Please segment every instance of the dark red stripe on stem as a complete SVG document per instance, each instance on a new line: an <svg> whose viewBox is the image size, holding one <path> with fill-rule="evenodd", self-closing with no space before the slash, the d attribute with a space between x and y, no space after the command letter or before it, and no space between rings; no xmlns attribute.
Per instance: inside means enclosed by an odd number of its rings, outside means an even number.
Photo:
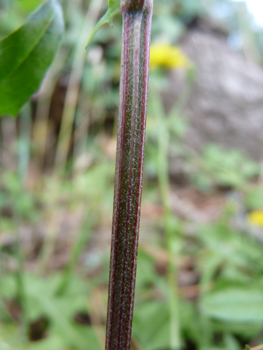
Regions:
<svg viewBox="0 0 263 350"><path fill-rule="evenodd" d="M150 40L152 9L152 0L123 0L121 5L123 16L123 34L120 91L120 98L118 128L114 199L112 235L110 272L108 308L106 338L106 350L129 350L130 346L136 272L141 199L144 155L145 133L148 89Z"/></svg>

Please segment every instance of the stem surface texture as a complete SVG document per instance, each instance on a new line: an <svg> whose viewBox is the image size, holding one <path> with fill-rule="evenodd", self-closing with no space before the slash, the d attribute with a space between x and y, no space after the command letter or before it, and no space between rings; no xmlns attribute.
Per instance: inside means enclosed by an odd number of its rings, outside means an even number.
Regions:
<svg viewBox="0 0 263 350"><path fill-rule="evenodd" d="M149 72L149 61L151 26L153 0L122 0L121 6L123 17L122 55L121 68L119 116L118 121L117 150L115 177L114 200L111 252L107 324L106 337L106 350L130 350L136 271L138 246L143 170L148 88Z"/></svg>

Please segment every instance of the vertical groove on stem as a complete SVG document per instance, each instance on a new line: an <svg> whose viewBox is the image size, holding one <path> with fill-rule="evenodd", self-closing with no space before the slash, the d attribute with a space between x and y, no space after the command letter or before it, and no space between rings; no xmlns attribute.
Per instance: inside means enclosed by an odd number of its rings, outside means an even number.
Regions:
<svg viewBox="0 0 263 350"><path fill-rule="evenodd" d="M106 350L129 350L130 346L136 272L138 245L138 238L140 219L140 211L144 155L145 133L147 105L149 70L149 60L152 8L153 0L122 0L121 6L123 17L122 57L121 68L120 97L118 127L116 168L115 177L114 204L112 234L109 291L106 339Z"/></svg>

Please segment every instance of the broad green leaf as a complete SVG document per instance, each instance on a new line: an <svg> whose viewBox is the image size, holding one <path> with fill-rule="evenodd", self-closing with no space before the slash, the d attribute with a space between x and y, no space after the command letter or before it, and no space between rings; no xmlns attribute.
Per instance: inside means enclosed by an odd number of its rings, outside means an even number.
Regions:
<svg viewBox="0 0 263 350"><path fill-rule="evenodd" d="M87 285L74 276L72 279L72 288L69 289L70 294L62 298L55 298L54 293L60 280L60 275L52 275L44 279L33 274L24 274L25 293L27 302L27 316L29 321L32 321L43 315L47 316L51 324L49 328L49 337L43 341L32 344L29 348L30 350L55 349L65 349L65 345L69 346L73 344L80 350L86 349L87 340L91 345L91 349L98 350L100 347L96 335L91 327L85 327L84 332L82 327L73 321L75 313L86 309L86 292L82 289ZM14 275L9 274L1 277L0 292L1 296L14 298L16 291ZM8 343L13 344L8 340L16 337L7 337L7 331L2 331L6 336ZM23 350L17 347L12 347L12 349ZM1 341L1 321L0 323L0 339ZM58 343L62 343L64 347L59 347ZM0 350L1 350L1 342L0 342Z"/></svg>
<svg viewBox="0 0 263 350"><path fill-rule="evenodd" d="M136 338L145 350L164 349L168 348L170 344L170 315L169 306L167 302L157 301L149 301L136 306L134 313L133 324L133 331Z"/></svg>
<svg viewBox="0 0 263 350"><path fill-rule="evenodd" d="M41 1L42 0L16 0L16 6L17 6L22 10L28 12L28 13L32 11L38 6L40 5Z"/></svg>
<svg viewBox="0 0 263 350"><path fill-rule="evenodd" d="M49 333L49 336L40 341L32 342L31 343L27 345L27 350L58 350L65 349L65 344L62 337L58 337L60 336L56 334L54 335L52 334L51 336Z"/></svg>
<svg viewBox="0 0 263 350"><path fill-rule="evenodd" d="M47 0L29 16L25 24L7 37L0 41L0 116L6 114L16 116L23 105L39 87L44 76L47 70L54 58L61 40L64 28L62 11L60 5L54 0Z"/></svg>
<svg viewBox="0 0 263 350"><path fill-rule="evenodd" d="M106 12L96 25L93 30L90 36L85 48L89 45L97 31L99 30L99 28L105 24L108 24L112 26L114 25L113 22L114 17L121 11L120 4L120 0L108 0L108 9Z"/></svg>
<svg viewBox="0 0 263 350"><path fill-rule="evenodd" d="M224 345L223 349L226 350L241 350L240 345L240 344L236 338L235 337L235 336L230 333L224 333L223 340Z"/></svg>
<svg viewBox="0 0 263 350"><path fill-rule="evenodd" d="M60 308L58 304L54 298L47 298L43 295L35 295L31 294L29 299L36 299L42 306L45 311L46 315L52 320L52 324L53 332L59 335L63 339L66 344L70 345L75 344L80 350L85 349L85 339L79 331L77 325L73 324L72 320L65 317L64 310Z"/></svg>
<svg viewBox="0 0 263 350"><path fill-rule="evenodd" d="M78 325L73 322L73 313L74 311L82 310L85 306L85 296L76 294L74 301L68 297L63 299L54 297L52 292L57 288L54 288L56 283L57 277L44 279L38 277L27 273L25 280L26 292L27 299L30 300L27 311L29 319L32 320L40 315L46 315L51 322L50 333L60 336L63 340L64 344L70 345L75 344L79 350L85 349L86 345L85 337L83 335Z"/></svg>
<svg viewBox="0 0 263 350"><path fill-rule="evenodd" d="M263 322L263 292L258 289L247 289L229 288L225 288L225 289L208 294L203 297L201 303L201 308L203 313L207 316L217 319L225 321L244 322Z"/></svg>
<svg viewBox="0 0 263 350"><path fill-rule="evenodd" d="M1 321L0 326L0 350L25 350L24 344L22 344L23 338L20 333L18 327L13 323L2 323Z"/></svg>

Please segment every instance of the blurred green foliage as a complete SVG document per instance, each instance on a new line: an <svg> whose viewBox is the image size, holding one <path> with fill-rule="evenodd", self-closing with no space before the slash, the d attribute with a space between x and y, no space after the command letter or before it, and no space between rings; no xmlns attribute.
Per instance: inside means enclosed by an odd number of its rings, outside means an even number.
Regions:
<svg viewBox="0 0 263 350"><path fill-rule="evenodd" d="M237 188L244 188L247 180L257 177L260 172L260 165L249 159L240 152L236 151L229 151L227 152L223 149L215 145L207 145L203 153L202 157L196 159L197 165L196 173L192 174L193 180L199 187L210 188L215 184Z"/></svg>
<svg viewBox="0 0 263 350"><path fill-rule="evenodd" d="M23 188L22 184L19 178L13 173L5 172L1 177L1 188L0 211L1 215L0 222L0 227L6 223L6 219L9 218L10 223L17 218L23 220L34 221L37 217L36 199L30 193L26 193Z"/></svg>

